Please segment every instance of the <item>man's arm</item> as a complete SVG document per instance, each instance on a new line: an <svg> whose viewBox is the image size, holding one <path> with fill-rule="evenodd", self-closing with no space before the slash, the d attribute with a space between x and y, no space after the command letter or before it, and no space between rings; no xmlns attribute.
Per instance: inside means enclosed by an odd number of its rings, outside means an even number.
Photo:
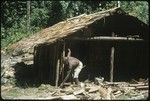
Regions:
<svg viewBox="0 0 150 101"><path fill-rule="evenodd" d="M71 50L69 48L68 51L67 57L70 57L71 55Z"/></svg>

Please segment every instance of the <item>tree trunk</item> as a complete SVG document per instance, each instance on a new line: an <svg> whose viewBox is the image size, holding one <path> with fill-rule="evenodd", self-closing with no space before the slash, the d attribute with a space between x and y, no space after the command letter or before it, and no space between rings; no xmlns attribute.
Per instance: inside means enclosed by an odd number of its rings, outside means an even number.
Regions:
<svg viewBox="0 0 150 101"><path fill-rule="evenodd" d="M27 1L27 33L30 33L30 11L31 1L29 1L31 0Z"/></svg>

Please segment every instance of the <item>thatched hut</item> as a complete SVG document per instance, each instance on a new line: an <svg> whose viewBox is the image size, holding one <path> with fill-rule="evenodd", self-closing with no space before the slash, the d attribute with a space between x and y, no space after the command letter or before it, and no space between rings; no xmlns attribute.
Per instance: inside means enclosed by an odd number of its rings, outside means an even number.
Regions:
<svg viewBox="0 0 150 101"><path fill-rule="evenodd" d="M34 64L35 71L37 76L41 82L48 81L52 85L56 83L56 85L61 82L64 78L66 74L66 70L62 69L61 57L67 52L67 48L70 48L72 51L72 56L73 56L81 60L86 66L81 73L80 78L81 81L87 79L91 79L91 81L95 77L103 76L107 80L115 81L124 80L128 80L132 78L147 77L148 75L148 68L149 64L148 62L149 50L148 43L149 39L148 26L137 18L128 14L120 8L114 8L112 9L87 15L85 14L65 20L56 24L51 27L45 29L27 38L21 40L10 47L13 52L13 57L21 56L23 62L29 61Z"/></svg>

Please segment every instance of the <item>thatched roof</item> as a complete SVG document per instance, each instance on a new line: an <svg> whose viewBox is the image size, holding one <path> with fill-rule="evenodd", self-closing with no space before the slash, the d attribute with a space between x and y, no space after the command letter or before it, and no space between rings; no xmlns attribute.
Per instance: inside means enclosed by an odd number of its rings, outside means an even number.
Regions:
<svg viewBox="0 0 150 101"><path fill-rule="evenodd" d="M82 29L91 24L99 20L100 20L105 17L115 14L126 14L122 9L118 8L114 8L105 11L99 12L92 14L86 15L88 14L83 14L79 16L68 19L64 21L58 23L37 33L32 35L32 36L25 38L12 45L9 47L12 51L16 53L16 52L21 54L28 53L30 50L32 54L34 47L40 44L49 43L55 42L56 40L67 36L72 34L77 31Z"/></svg>

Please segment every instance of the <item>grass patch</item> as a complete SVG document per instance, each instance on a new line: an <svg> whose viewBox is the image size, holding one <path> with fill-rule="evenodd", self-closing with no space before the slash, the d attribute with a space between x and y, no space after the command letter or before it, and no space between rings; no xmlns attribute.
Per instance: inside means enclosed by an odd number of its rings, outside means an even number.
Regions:
<svg viewBox="0 0 150 101"><path fill-rule="evenodd" d="M41 30L41 28L37 28L39 27L32 29L33 30L29 33L20 31L14 33L15 32L11 32L13 33L15 34L11 34L6 37L2 39L1 40L1 48L4 48L16 42L17 42L23 38L27 37L33 34L34 33L35 33ZM7 33L6 31L5 33Z"/></svg>
<svg viewBox="0 0 150 101"><path fill-rule="evenodd" d="M15 98L22 95L22 94L20 90L21 89L15 88L11 89L9 91L5 91L1 92L1 95L3 99L10 99Z"/></svg>

